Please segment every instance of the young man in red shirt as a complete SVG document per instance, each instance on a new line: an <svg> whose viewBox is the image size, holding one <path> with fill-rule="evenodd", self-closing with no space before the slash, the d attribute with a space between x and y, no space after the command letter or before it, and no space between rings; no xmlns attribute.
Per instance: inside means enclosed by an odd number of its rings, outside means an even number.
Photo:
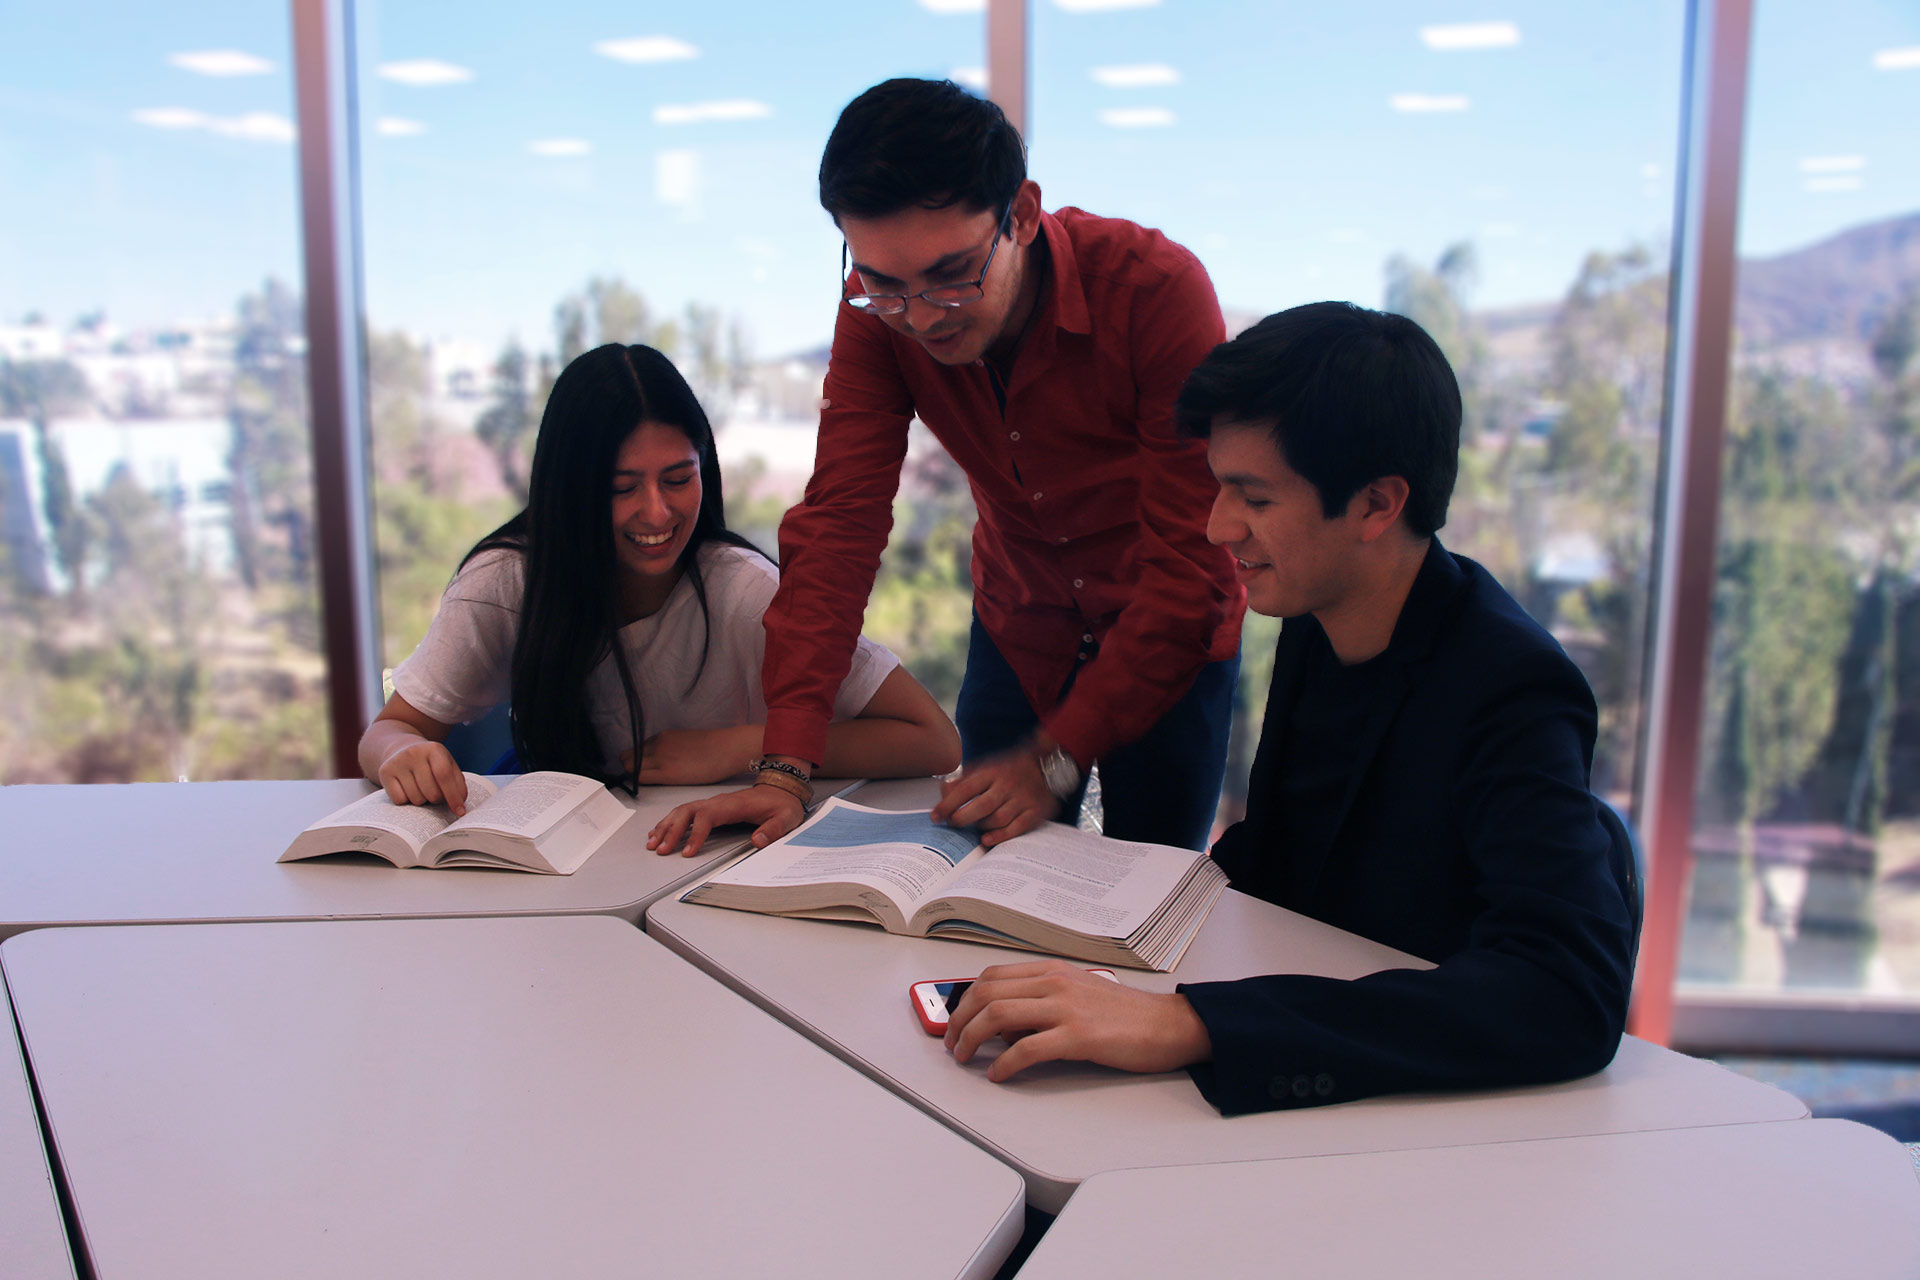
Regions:
<svg viewBox="0 0 1920 1280"><path fill-rule="evenodd" d="M1074 820L1090 766L1101 763L1106 830L1116 837L1204 847L1222 779L1245 601L1227 554L1207 542L1204 525L1216 489L1201 445L1176 434L1172 403L1186 375L1224 334L1218 303L1199 260L1158 232L1069 208L1045 213L1038 184L1026 179L1024 145L999 108L945 81L891 80L847 106L827 143L820 170L820 199L845 236L848 268L826 377L814 476L780 528L782 586L767 615L765 763L808 771L819 759L832 696L847 668L890 528L910 421L919 416L968 476L978 509L972 560L975 615L957 714L966 769L945 787L936 818L982 828L990 845L1053 818ZM761 786L737 803L796 811L785 789Z"/></svg>

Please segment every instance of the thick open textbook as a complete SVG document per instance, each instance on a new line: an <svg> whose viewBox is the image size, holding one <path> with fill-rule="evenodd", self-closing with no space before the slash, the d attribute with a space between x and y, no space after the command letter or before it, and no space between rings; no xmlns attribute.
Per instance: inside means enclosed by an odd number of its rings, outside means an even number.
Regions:
<svg viewBox="0 0 1920 1280"><path fill-rule="evenodd" d="M595 779L559 772L534 772L499 785L480 775L465 773L468 789L466 815L455 820L445 805L396 805L379 790L317 821L303 831L277 861L285 862L340 852L363 852L379 856L399 867L484 867L570 875L631 817L631 810Z"/></svg>
<svg viewBox="0 0 1920 1280"><path fill-rule="evenodd" d="M871 809L835 797L798 830L733 864L682 895L683 901L779 915L870 922L900 934L971 940L1107 964L1167 971L1175 966L1228 882L1206 852L1114 840L1052 822L986 850L971 831L932 824L928 810L902 812Z"/></svg>

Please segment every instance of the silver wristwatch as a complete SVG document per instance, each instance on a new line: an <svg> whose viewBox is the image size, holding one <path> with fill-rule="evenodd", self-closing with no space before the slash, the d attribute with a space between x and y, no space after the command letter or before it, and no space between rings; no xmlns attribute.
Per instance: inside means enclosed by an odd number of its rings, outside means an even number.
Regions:
<svg viewBox="0 0 1920 1280"><path fill-rule="evenodd" d="M1062 747L1056 745L1052 750L1037 755L1036 759L1048 791L1058 799L1064 801L1070 798L1079 786L1082 779L1082 774L1073 756Z"/></svg>

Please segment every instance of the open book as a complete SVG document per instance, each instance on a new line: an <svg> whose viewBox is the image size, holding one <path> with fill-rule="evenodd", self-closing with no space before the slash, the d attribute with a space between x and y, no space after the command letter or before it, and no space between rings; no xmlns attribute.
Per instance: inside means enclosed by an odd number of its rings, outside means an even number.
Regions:
<svg viewBox="0 0 1920 1280"><path fill-rule="evenodd" d="M482 776L467 772L467 813L456 821L445 805L395 805L382 789L318 820L303 831L277 861L285 862L340 852L364 852L379 856L399 867L487 867L565 875L573 873L629 819L632 811L601 783L593 779L561 772L534 772L499 785Z"/></svg>
<svg viewBox="0 0 1920 1280"><path fill-rule="evenodd" d="M682 895L683 901L771 914L877 923L893 933L977 941L1105 964L1166 971L1174 968L1228 881L1206 852L1114 840L1053 822L986 850L972 831L934 825L927 810L904 812L871 809L835 797L798 830L735 863Z"/></svg>

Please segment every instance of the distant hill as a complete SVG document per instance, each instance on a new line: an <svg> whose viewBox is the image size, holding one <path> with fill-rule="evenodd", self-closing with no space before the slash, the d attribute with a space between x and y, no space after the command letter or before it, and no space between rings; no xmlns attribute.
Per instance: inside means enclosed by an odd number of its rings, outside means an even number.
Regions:
<svg viewBox="0 0 1920 1280"><path fill-rule="evenodd" d="M1772 257L1741 261L1737 290L1736 321L1744 344L1750 348L1824 341L1863 342L1879 319L1911 289L1920 289L1920 212L1849 229L1807 247Z"/></svg>

